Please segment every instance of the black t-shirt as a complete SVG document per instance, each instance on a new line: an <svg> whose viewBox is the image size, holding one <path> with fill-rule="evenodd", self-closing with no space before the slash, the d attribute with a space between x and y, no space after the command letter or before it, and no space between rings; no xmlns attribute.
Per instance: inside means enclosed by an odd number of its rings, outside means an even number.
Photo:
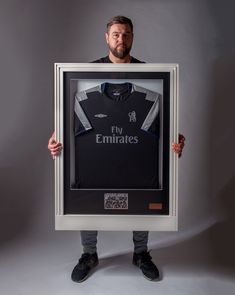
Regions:
<svg viewBox="0 0 235 295"><path fill-rule="evenodd" d="M104 56L106 57L103 57L97 60L91 62L94 63L112 63L112 62L109 58L109 56ZM131 60L130 63L144 63L144 62L137 59L131 56Z"/></svg>
<svg viewBox="0 0 235 295"><path fill-rule="evenodd" d="M120 188L131 189L139 188L148 189L159 188L159 165L158 160L160 108L160 94L130 83L117 84L104 83L76 94L75 103L75 188L112 188L116 189Z"/></svg>

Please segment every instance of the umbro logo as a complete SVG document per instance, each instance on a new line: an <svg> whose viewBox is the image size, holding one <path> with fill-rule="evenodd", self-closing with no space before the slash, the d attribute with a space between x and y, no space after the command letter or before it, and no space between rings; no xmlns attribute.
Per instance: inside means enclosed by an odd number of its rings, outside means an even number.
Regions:
<svg viewBox="0 0 235 295"><path fill-rule="evenodd" d="M100 118L104 118L108 116L105 114L101 114L103 113L99 114L95 114L94 117Z"/></svg>

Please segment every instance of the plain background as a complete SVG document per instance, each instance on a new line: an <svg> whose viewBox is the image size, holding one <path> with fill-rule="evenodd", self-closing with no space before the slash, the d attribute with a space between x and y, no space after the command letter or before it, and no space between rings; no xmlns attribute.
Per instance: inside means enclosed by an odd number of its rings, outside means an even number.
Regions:
<svg viewBox="0 0 235 295"><path fill-rule="evenodd" d="M47 142L53 130L53 82L53 62L89 62L107 54L107 49L104 37L107 20L114 15L122 14L133 19L135 36L132 55L143 61L161 63L180 63L179 131L186 136L186 144L183 156L179 163L179 231L174 233L151 233L149 241L151 247L162 252L164 258L164 247L172 247L184 242L202 235L206 240L206 247L211 258L219 269L228 269L234 273L235 265L234 247L235 201L235 130L234 113L235 105L234 84L235 50L234 1L190 0L121 0L117 1L73 0L0 0L0 7L0 155L0 250L2 261L0 269L5 281L12 276L15 261L9 257L22 258L18 264L33 276L34 265L27 262L29 258L36 257L47 265L46 257L55 255L55 262L69 263L68 274L82 251L78 232L54 232L54 174L53 163L47 149ZM101 257L132 252L132 237L130 232L100 232L98 250ZM21 277L22 286L26 289L16 289L14 294L29 294ZM4 284L5 295L11 294L12 284ZM51 285L51 292L57 283L56 278ZM46 288L37 294L47 294ZM177 245L178 254L182 249Z"/></svg>

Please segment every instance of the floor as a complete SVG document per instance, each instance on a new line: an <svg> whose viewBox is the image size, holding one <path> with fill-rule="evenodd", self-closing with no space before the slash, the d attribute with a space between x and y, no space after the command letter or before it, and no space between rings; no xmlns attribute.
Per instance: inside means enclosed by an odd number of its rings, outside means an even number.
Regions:
<svg viewBox="0 0 235 295"><path fill-rule="evenodd" d="M79 255L77 247L78 242L76 233L57 232L52 239L48 238L44 240L36 237L23 238L15 243L7 243L1 247L0 264L0 278L1 294L6 295L45 295L49 294L64 295L82 294L91 295L104 295L133 294L144 295L148 294L169 295L187 294L194 295L233 295L235 288L234 272L215 263L212 256L209 242L208 233L202 233L190 239L172 246L160 248L156 245L151 244L151 254L154 260L161 272L162 279L158 282L152 282L145 279L137 267L133 266L131 262L132 258L132 254L130 250L124 251L120 254L116 253L111 253L106 250L99 252L100 262L97 268L85 282L77 284L71 281L70 275L73 268ZM108 234L101 234L101 239L105 239L108 244Z"/></svg>

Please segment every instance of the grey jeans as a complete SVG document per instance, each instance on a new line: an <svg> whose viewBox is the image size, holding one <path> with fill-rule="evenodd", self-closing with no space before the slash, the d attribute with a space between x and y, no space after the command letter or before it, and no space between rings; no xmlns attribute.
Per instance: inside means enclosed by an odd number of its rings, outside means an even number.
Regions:
<svg viewBox="0 0 235 295"><path fill-rule="evenodd" d="M97 252L97 239L98 231L81 231L81 240L83 248L84 253L88 253L92 254L96 252ZM147 251L148 235L148 231L133 231L134 253L139 253L143 251Z"/></svg>

